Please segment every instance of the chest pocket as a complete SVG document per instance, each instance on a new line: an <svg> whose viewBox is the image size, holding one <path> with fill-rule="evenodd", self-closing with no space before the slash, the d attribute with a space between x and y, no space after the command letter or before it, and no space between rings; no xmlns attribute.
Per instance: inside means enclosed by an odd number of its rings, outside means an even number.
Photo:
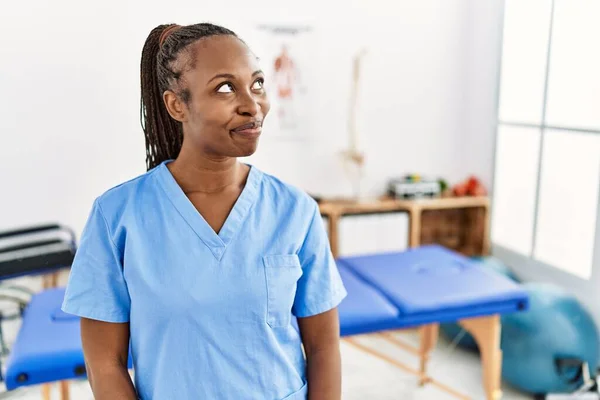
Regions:
<svg viewBox="0 0 600 400"><path fill-rule="evenodd" d="M267 302L267 323L272 327L284 327L290 324L291 320L291 314L297 287L297 282L302 274L301 264L297 255L294 254L290 255L269 255L263 257L268 295Z"/></svg>

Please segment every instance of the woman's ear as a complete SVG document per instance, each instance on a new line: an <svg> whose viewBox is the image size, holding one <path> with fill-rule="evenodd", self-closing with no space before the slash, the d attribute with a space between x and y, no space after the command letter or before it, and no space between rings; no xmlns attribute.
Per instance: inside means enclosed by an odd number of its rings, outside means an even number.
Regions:
<svg viewBox="0 0 600 400"><path fill-rule="evenodd" d="M186 122L187 117L186 108L185 104L181 100L172 90L168 90L163 93L163 99L168 112L172 118L180 122Z"/></svg>

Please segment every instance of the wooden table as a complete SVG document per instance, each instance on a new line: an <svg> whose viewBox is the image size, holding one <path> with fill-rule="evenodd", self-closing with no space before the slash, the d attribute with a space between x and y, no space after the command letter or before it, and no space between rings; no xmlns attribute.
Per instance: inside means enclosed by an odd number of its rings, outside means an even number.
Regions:
<svg viewBox="0 0 600 400"><path fill-rule="evenodd" d="M409 213L409 247L414 247L422 244L423 216L424 211L471 209L480 209L484 212L482 229L483 241L482 248L474 253L489 254L490 249L489 230L489 222L490 218L489 207L490 203L488 197L450 197L444 198L413 200L383 199L357 202L345 200L324 200L319 203L321 215L328 218L328 230L331 249L334 257L339 257L339 221L343 216L373 213L382 213L396 211L403 211Z"/></svg>

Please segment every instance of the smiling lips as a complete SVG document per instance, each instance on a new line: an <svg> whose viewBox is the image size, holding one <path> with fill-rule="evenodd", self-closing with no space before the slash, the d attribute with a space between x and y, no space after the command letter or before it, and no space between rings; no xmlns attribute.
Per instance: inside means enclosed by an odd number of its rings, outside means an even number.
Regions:
<svg viewBox="0 0 600 400"><path fill-rule="evenodd" d="M230 132L246 136L256 136L260 135L262 128L262 122L260 121L254 121L237 127Z"/></svg>

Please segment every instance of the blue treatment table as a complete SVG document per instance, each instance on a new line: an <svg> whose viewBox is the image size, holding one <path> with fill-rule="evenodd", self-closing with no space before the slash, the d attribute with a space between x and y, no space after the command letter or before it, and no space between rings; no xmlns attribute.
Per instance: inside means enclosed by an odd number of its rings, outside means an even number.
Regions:
<svg viewBox="0 0 600 400"><path fill-rule="evenodd" d="M85 375L85 364L81 345L79 317L66 314L59 309L64 296L64 288L47 289L33 296L23 315L22 323L17 340L12 348L7 364L7 369L5 378L7 390L11 390L21 386L61 381L67 378L74 378Z"/></svg>
<svg viewBox="0 0 600 400"><path fill-rule="evenodd" d="M5 378L7 390L12 390L25 386L61 382L61 399L69 400L69 389L67 380L87 377L80 333L80 318L63 312L61 307L65 292L65 288L54 288L45 290L33 296L23 315L22 324L16 341L8 358ZM49 386L44 386L44 399L50 399ZM130 355L127 366L132 369L132 360Z"/></svg>
<svg viewBox="0 0 600 400"><path fill-rule="evenodd" d="M23 311L26 305L29 310L27 318L23 318L23 327L15 347L17 357L12 357L13 368L8 370L7 385L11 389L19 385L30 384L39 380L52 379L52 374L58 377L68 372L72 377L81 371L65 371L68 365L63 362L77 352L76 347L79 335L79 322L59 311L59 307L50 307L54 300L62 297L62 292L50 291L35 298L33 303L10 295L3 295L3 298L15 300ZM77 249L75 234L69 227L58 224L45 224L14 229L0 232L0 281L27 275L43 275L44 288L57 287L58 270L70 267ZM26 288L9 285L0 285L0 289L17 289L22 293L33 294ZM68 384L61 381L61 389L64 399L68 399ZM45 398L49 398L50 386L44 385L43 390ZM0 323L0 347L5 350L2 332ZM10 375L12 371L17 371L24 366L27 372ZM39 346L46 342L55 344L56 348Z"/></svg>
<svg viewBox="0 0 600 400"><path fill-rule="evenodd" d="M436 245L412 249L404 252L342 258L337 260L340 273L349 294L339 306L341 334L344 338L354 335L421 326L421 346L416 352L420 357L420 369L416 371L402 365L397 365L420 376L420 384L433 381L426 373L426 364L429 353L436 344L440 322L458 321L464 329L470 332L478 343L483 365L483 384L488 400L500 398L501 361L500 340L500 314L525 310L528 306L528 297L519 285L505 277L479 267L467 258ZM437 386L460 397L465 397L437 382ZM351 338L349 342L375 355L374 351L366 349Z"/></svg>

